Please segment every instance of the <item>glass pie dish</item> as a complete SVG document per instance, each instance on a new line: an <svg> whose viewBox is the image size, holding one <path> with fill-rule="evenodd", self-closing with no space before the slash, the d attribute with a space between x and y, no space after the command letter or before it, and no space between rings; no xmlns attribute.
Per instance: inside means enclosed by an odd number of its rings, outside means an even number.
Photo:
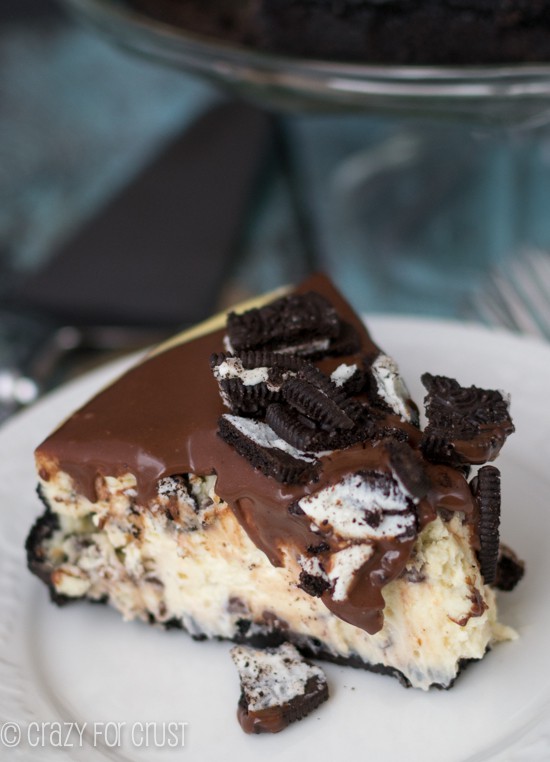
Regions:
<svg viewBox="0 0 550 762"><path fill-rule="evenodd" d="M511 122L546 121L550 114L550 64L532 65L502 65L441 67L352 64L288 57L260 52L218 39L202 36L163 22L137 11L121 0L64 0L71 10L122 46L181 69L209 78L267 106L286 109L349 112L353 111L430 116L444 115L453 119L470 118Z"/></svg>

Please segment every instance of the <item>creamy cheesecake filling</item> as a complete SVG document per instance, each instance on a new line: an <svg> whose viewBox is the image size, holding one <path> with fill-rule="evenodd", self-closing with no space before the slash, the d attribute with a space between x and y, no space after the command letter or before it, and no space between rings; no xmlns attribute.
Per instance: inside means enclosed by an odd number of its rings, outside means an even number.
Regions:
<svg viewBox="0 0 550 762"><path fill-rule="evenodd" d="M105 480L99 491L102 497L94 504L76 494L67 476L61 472L42 485L44 497L54 506L60 526L44 544L56 593L72 598L106 599L128 619L154 620L160 623L181 623L192 635L235 639L280 629L298 645L337 658L347 658L399 670L414 687L426 689L435 684L447 687L455 678L462 660L480 659L493 643L515 637L512 630L497 623L494 591L484 585L471 546L470 527L457 512L449 522L438 517L419 534L402 576L384 587L384 627L373 636L333 615L320 600L305 593L295 584L301 570L299 553L290 546L284 549L285 565L275 568L248 537L225 502L216 495L214 478L173 479L161 483L157 498L144 508L135 502L135 480L131 474Z"/></svg>

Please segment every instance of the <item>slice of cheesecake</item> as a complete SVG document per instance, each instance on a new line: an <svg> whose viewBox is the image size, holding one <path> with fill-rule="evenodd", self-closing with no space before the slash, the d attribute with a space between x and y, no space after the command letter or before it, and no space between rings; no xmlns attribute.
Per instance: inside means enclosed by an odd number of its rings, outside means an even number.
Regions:
<svg viewBox="0 0 550 762"><path fill-rule="evenodd" d="M290 641L304 654L397 676L405 685L450 687L464 663L481 658L494 643L514 636L512 630L498 623L494 590L490 586L497 575L500 484L497 468L484 465L468 483L469 466L494 459L512 427L505 396L426 374L428 425L424 432L394 361L377 348L361 321L325 277L315 276L294 290L276 294L217 317L162 346L74 414L35 450L40 493L47 509L28 535L29 568L46 583L56 604L84 598L111 603L125 616L185 629L195 638L223 638L264 648Z"/></svg>

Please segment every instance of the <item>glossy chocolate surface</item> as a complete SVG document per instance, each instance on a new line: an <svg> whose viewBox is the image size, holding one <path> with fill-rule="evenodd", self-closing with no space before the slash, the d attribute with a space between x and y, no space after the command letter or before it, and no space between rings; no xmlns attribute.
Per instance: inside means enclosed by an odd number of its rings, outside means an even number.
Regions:
<svg viewBox="0 0 550 762"><path fill-rule="evenodd" d="M138 501L145 506L156 494L158 480L166 476L187 473L202 475L217 474L216 493L227 502L252 541L264 551L274 565L285 564L285 554L295 558L308 553L307 549L322 542L328 544L327 554L339 549L339 540L328 527L325 534L313 531L308 517L291 510L300 498L334 483L346 474L366 469L392 474L384 441L367 441L322 457L322 467L318 481L301 485L286 485L262 474L217 435L218 419L225 411L209 362L210 355L223 349L224 328L164 351L138 365L80 409L37 449L41 458L51 460L72 477L77 490L95 502L97 478L133 473L137 481ZM335 602L327 591L322 600L336 616L373 634L383 626L383 586L403 573L415 540L401 541L391 538L376 541L373 555L358 572L346 600ZM418 531L435 518L438 508L463 512L475 525L477 507L464 476L454 468L424 463L432 486L417 506ZM350 363L379 352L359 318L325 277L316 275L300 286L295 292L319 291L333 304L342 319L353 324L361 338L361 350L357 355L325 359L320 365L326 373L343 362ZM386 416L388 424L405 430L415 451L419 446L420 432L391 413Z"/></svg>

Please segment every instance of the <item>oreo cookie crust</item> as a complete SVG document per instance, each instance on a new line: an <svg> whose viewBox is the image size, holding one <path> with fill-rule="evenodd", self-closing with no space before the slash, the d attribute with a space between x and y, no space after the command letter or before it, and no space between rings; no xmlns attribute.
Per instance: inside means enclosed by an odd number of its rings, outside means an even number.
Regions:
<svg viewBox="0 0 550 762"><path fill-rule="evenodd" d="M169 628L180 627L196 639L215 638L274 646L284 637L305 653L398 676L404 683L423 690L451 686L464 662L482 658L490 646L514 634L498 622L494 591L484 582L477 553L479 505L486 490L471 489L461 467L429 461L421 449L422 434L397 367L375 344L349 306L327 280L317 276L281 300L251 306L257 313L240 321L242 349L233 347L224 319L183 336L146 359L70 418L36 450L41 489L50 511L29 538L30 568L62 598L109 602L128 619L140 619ZM296 332L286 327L290 304L299 304ZM349 334L353 340L342 356L341 337ZM238 316L250 314L251 305L233 311ZM315 327L303 315L316 313ZM259 403L241 410L244 399ZM226 382L239 381L237 394Z"/></svg>
<svg viewBox="0 0 550 762"><path fill-rule="evenodd" d="M44 514L34 524L26 540L25 547L28 568L35 575L47 586L52 602L62 607L75 599L59 593L52 579L52 574L55 568L48 556L47 545L59 528L59 521L58 516L47 508Z"/></svg>

